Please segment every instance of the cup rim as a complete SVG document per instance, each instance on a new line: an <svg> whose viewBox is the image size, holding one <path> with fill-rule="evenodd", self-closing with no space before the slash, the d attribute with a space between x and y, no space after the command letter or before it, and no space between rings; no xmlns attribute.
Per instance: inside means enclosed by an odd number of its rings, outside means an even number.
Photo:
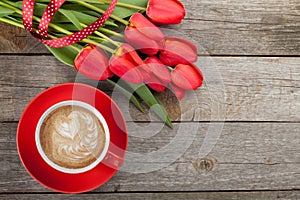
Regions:
<svg viewBox="0 0 300 200"><path fill-rule="evenodd" d="M71 174L75 174L87 172L97 166L105 157L108 151L109 147L110 137L110 133L107 122L106 121L102 114L94 107L87 103L81 101L75 100L65 100L67 101L62 101L55 104L48 108L42 115L39 119L35 130L35 142L38 152L46 163L51 167L61 172ZM41 146L40 139L40 129L43 122L48 115L53 111L58 108L64 106L68 106L66 105L78 106L82 107L88 110L94 114L100 121L104 129L105 137L105 144L103 149L100 155L94 162L89 165L82 168L72 169L60 166L56 164L48 158L48 157L44 152Z"/></svg>

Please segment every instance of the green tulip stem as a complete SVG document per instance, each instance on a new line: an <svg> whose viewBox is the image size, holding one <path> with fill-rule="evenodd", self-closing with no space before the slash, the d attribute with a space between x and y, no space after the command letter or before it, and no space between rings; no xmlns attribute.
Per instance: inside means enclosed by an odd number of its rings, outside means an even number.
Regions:
<svg viewBox="0 0 300 200"><path fill-rule="evenodd" d="M146 8L134 5L121 2L117 2L117 6L119 6L123 7L137 10L146 11ZM103 0L104 3L109 4L110 4L110 1L108 0Z"/></svg>
<svg viewBox="0 0 300 200"><path fill-rule="evenodd" d="M24 29L24 28L23 24L17 22L6 18L0 17L0 21L6 23L19 27Z"/></svg>
<svg viewBox="0 0 300 200"><path fill-rule="evenodd" d="M90 4L83 1L78 1L77 3L85 7L100 13L102 14L106 12L105 11L95 6ZM129 22L117 16L112 14L110 17L113 19L117 20L118 21L127 26L129 23Z"/></svg>
<svg viewBox="0 0 300 200"><path fill-rule="evenodd" d="M108 41L112 44L116 46L117 47L121 46L120 45L120 43L113 40L104 34L98 31L95 31L94 33L104 39ZM81 26L86 27L88 26L82 23L80 23Z"/></svg>
<svg viewBox="0 0 300 200"><path fill-rule="evenodd" d="M81 41L87 44L92 44L100 47L100 48L113 54L115 51L112 49L104 45L94 41L94 40L89 39L85 39Z"/></svg>
<svg viewBox="0 0 300 200"><path fill-rule="evenodd" d="M127 4L126 3L118 2L117 5L120 6L133 9L137 10L146 11L146 8L138 6Z"/></svg>
<svg viewBox="0 0 300 200"><path fill-rule="evenodd" d="M120 38L124 38L124 35L121 34L106 28L102 27L101 26L98 30L104 33L110 34L111 35L116 36Z"/></svg>

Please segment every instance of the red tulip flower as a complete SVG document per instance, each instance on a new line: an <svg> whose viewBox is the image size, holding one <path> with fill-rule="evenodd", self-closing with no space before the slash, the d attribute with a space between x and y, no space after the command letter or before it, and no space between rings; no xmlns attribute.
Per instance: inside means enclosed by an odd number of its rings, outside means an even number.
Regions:
<svg viewBox="0 0 300 200"><path fill-rule="evenodd" d="M112 72L109 70L108 65L108 59L102 50L98 47L90 44L90 45L86 46L77 56L74 61L74 65L77 70L82 74L92 79L99 80L105 80L113 76Z"/></svg>
<svg viewBox="0 0 300 200"><path fill-rule="evenodd" d="M164 35L162 31L140 13L136 13L130 18L129 22L130 20L129 26L126 27L125 32L125 38L127 42L138 50L148 55L153 55L157 54L160 49L161 49L162 43L164 39Z"/></svg>
<svg viewBox="0 0 300 200"><path fill-rule="evenodd" d="M185 10L183 5L180 1L176 0L149 0L146 13L149 18L150 18L152 22L159 24L179 24L185 16Z"/></svg>
<svg viewBox="0 0 300 200"><path fill-rule="evenodd" d="M144 79L144 81L149 87L158 92L160 92L164 91L166 87L171 80L171 76L170 72L165 65L161 63L157 57L153 56L150 56L152 57L148 57L145 61L145 64L141 66L139 68L143 75Z"/></svg>
<svg viewBox="0 0 300 200"><path fill-rule="evenodd" d="M194 90L201 86L203 81L203 76L200 70L195 65L191 64L187 65L183 64L180 64L175 67L175 69L171 72L172 82L173 84L182 89L187 90Z"/></svg>
<svg viewBox="0 0 300 200"><path fill-rule="evenodd" d="M160 81L166 85L171 81L171 76L170 72L167 68L157 57L153 56L146 58L145 62L154 76L156 76Z"/></svg>
<svg viewBox="0 0 300 200"><path fill-rule="evenodd" d="M124 43L119 47L111 57L110 61L109 62L109 69L115 74L119 77L131 83L135 84L139 84L143 83L143 77L139 69L138 68L139 66L144 65L144 63L139 56L135 50L128 44Z"/></svg>
<svg viewBox="0 0 300 200"><path fill-rule="evenodd" d="M172 36L167 36L164 45L163 49L160 54L160 60L165 64L169 66L175 66L178 64L187 64L192 63L197 61L198 57L197 53L198 51L196 45L190 41L186 40L185 39Z"/></svg>
<svg viewBox="0 0 300 200"><path fill-rule="evenodd" d="M155 91L159 92L163 92L166 88L165 84L160 81L156 76L152 75L153 76L148 76L150 77L146 80L144 80L147 85Z"/></svg>

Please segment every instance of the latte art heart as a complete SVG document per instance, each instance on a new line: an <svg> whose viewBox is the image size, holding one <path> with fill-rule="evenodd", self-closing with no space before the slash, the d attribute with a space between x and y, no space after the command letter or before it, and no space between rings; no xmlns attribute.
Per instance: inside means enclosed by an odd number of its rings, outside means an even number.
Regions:
<svg viewBox="0 0 300 200"><path fill-rule="evenodd" d="M72 112L68 117L68 119L66 120L60 118L56 120L55 125L55 131L61 135L62 136L72 139L75 137L79 130L80 126L78 119L73 117L73 116Z"/></svg>
<svg viewBox="0 0 300 200"><path fill-rule="evenodd" d="M92 116L88 113L80 112L76 111L72 111L66 118L62 116L56 119L55 124L55 131L63 137L69 138L69 139L73 140L73 144L66 143L60 145L58 149L58 153L62 155L66 154L70 159L79 159L84 158L94 152L97 147L97 139L100 131L95 121Z"/></svg>
<svg viewBox="0 0 300 200"><path fill-rule="evenodd" d="M80 168L87 166L97 159L103 150L105 142L105 135L103 127L100 121L93 113L86 109L78 106L63 106L58 108L48 115L48 116L44 121L41 127L40 138L42 148L48 158L56 164L60 166L73 169Z"/></svg>

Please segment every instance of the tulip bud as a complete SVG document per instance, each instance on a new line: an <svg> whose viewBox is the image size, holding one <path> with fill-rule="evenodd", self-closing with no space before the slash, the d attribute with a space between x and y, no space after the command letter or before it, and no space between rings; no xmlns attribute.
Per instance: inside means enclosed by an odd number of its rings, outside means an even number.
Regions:
<svg viewBox="0 0 300 200"><path fill-rule="evenodd" d="M112 56L109 62L109 69L115 74L119 77L131 83L136 84L141 84L143 81L143 77L141 73L138 68L138 66L143 65L144 65L144 63L141 59L137 53L130 45L126 44L122 44L115 52Z"/></svg>
<svg viewBox="0 0 300 200"><path fill-rule="evenodd" d="M163 49L160 54L160 59L163 64L170 66L175 66L178 64L187 64L191 63L196 62L198 58L197 51L198 51L196 45L190 41L186 40L185 39L172 36L167 36L164 45Z"/></svg>
<svg viewBox="0 0 300 200"><path fill-rule="evenodd" d="M164 24L179 24L185 16L185 10L183 5L180 1L176 0L149 0L146 12L147 16L151 19L152 22L163 25Z"/></svg>
<svg viewBox="0 0 300 200"><path fill-rule="evenodd" d="M124 35L125 35L125 40L130 44L143 53L147 54L148 55L153 55L157 54L160 49L161 49L162 43L164 39L164 35L162 31L156 26L141 14L140 13L136 13L130 18L130 22L128 27L126 27Z"/></svg>
<svg viewBox="0 0 300 200"><path fill-rule="evenodd" d="M191 64L188 65L180 64L175 67L175 68L171 73L172 83L178 87L185 90L194 90L201 86L202 85L203 77L203 76L200 70L195 65Z"/></svg>
<svg viewBox="0 0 300 200"><path fill-rule="evenodd" d="M82 50L77 56L74 61L74 65L77 70L82 74L92 79L99 80L105 80L113 76L112 72L109 70L108 65L108 59L102 50L98 47L91 44L82 49Z"/></svg>
<svg viewBox="0 0 300 200"><path fill-rule="evenodd" d="M170 83L170 85L171 89L172 89L179 100L181 100L186 94L185 90L182 89L178 87L172 83Z"/></svg>
<svg viewBox="0 0 300 200"><path fill-rule="evenodd" d="M162 82L166 85L171 81L171 76L170 72L167 68L157 57L153 56L146 58L145 62L149 67L152 73Z"/></svg>

